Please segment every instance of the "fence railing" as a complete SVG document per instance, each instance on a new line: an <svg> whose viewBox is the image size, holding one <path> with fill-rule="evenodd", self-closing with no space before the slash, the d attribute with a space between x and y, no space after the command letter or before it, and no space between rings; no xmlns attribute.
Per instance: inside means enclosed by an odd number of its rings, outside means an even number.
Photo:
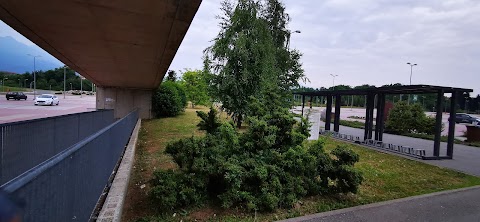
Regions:
<svg viewBox="0 0 480 222"><path fill-rule="evenodd" d="M121 156L138 119L138 112L136 111L97 132L71 147L63 151L11 181L0 188L11 194L25 203L22 211L23 215L23 221L88 221L91 214L108 181L117 162Z"/></svg>
<svg viewBox="0 0 480 222"><path fill-rule="evenodd" d="M4 124L0 124L0 185L5 183L16 177L26 171L48 159L92 134L114 122L113 110L100 110L98 111L86 112L66 115Z"/></svg>

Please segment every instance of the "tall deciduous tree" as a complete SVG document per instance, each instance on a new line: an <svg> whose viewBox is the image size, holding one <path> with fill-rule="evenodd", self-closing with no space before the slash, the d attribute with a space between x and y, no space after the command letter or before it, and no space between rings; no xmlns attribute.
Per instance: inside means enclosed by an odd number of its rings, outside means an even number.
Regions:
<svg viewBox="0 0 480 222"><path fill-rule="evenodd" d="M210 85L213 89L213 96L222 103L223 108L234 117L238 126L240 126L244 117L248 112L248 105L253 97L265 103L272 99L271 94L280 95L280 100L286 98L291 87L298 85L298 80L304 75L299 62L300 53L289 50L286 43L290 33L286 26L289 20L288 16L284 11L283 5L277 0L260 1L248 0L239 0L236 4L226 1L222 2L222 8L223 15L219 16L221 29L212 46L205 50L205 57L206 71L212 74Z"/></svg>
<svg viewBox="0 0 480 222"><path fill-rule="evenodd" d="M207 105L209 99L207 89L207 82L205 76L202 71L198 70L188 70L182 74L182 79L181 83L185 90L188 99L191 103L193 109L197 105Z"/></svg>

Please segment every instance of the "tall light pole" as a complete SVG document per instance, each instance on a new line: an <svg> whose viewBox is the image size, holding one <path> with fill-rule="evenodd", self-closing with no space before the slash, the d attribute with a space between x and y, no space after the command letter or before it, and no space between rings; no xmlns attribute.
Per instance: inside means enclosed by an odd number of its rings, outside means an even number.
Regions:
<svg viewBox="0 0 480 222"><path fill-rule="evenodd" d="M333 78L333 86L332 87L334 91L335 88L335 78L339 75L330 74Z"/></svg>
<svg viewBox="0 0 480 222"><path fill-rule="evenodd" d="M413 66L417 66L416 62L415 64L408 62L407 65L409 65L411 68L410 81L410 85L412 85L412 80L411 82L412 78L413 70ZM408 105L410 102L410 93L408 99Z"/></svg>
<svg viewBox="0 0 480 222"><path fill-rule="evenodd" d="M33 81L34 87L34 96L33 100L35 100L36 96L36 59L37 57L41 57L40 55L36 55L36 56L29 54L26 55L30 56L34 58L34 81L33 79L34 83Z"/></svg>
<svg viewBox="0 0 480 222"><path fill-rule="evenodd" d="M64 85L63 83L64 87L63 94L64 96L64 100L66 96L66 91L65 93L66 89L66 65L64 65L63 69L64 67Z"/></svg>
<svg viewBox="0 0 480 222"><path fill-rule="evenodd" d="M83 98L83 78L84 77L80 76L81 82L81 88L80 92L81 94L81 98Z"/></svg>
<svg viewBox="0 0 480 222"><path fill-rule="evenodd" d="M288 50L289 48L290 42L290 38L292 33L301 33L301 31L300 30L296 30L292 32L289 32L289 34L287 39L287 43L286 46Z"/></svg>
<svg viewBox="0 0 480 222"><path fill-rule="evenodd" d="M9 79L7 78L3 78L2 83L2 91L5 91L5 80Z"/></svg>
<svg viewBox="0 0 480 222"><path fill-rule="evenodd" d="M411 67L410 82L410 86L412 83L412 78L413 70L413 66L417 66L419 64L413 64L409 62L406 64L409 65Z"/></svg>

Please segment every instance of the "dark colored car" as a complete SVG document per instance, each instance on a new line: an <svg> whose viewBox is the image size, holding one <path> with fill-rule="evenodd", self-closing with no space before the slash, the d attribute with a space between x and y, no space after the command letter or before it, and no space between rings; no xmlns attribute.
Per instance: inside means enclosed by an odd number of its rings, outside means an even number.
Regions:
<svg viewBox="0 0 480 222"><path fill-rule="evenodd" d="M455 122L458 123L467 123L472 124L474 122L480 122L480 120L479 118L468 115L469 114L460 113L455 115Z"/></svg>
<svg viewBox="0 0 480 222"><path fill-rule="evenodd" d="M22 92L8 92L6 95L6 99L9 100L11 99L18 100L22 99L27 100L27 96Z"/></svg>

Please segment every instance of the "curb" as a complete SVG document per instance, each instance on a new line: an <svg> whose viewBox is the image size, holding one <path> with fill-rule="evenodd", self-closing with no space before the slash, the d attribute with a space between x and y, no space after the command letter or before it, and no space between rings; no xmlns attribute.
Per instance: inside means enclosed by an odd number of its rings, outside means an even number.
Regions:
<svg viewBox="0 0 480 222"><path fill-rule="evenodd" d="M123 207L131 174L131 170L133 165L135 154L136 145L138 137L139 130L141 125L141 119L139 119L133 131L119 167L116 174L106 199L98 216L97 221L104 222L121 221Z"/></svg>
<svg viewBox="0 0 480 222"><path fill-rule="evenodd" d="M451 190L444 191L433 193L420 195L387 201L375 203L353 207L341 209L325 212L299 217L287 219L278 222L295 222L312 220L334 215L342 214L350 212L355 211L373 208L380 207L386 205L397 203L405 202L419 199L445 195L450 194L476 189L480 189L480 185L476 186Z"/></svg>

